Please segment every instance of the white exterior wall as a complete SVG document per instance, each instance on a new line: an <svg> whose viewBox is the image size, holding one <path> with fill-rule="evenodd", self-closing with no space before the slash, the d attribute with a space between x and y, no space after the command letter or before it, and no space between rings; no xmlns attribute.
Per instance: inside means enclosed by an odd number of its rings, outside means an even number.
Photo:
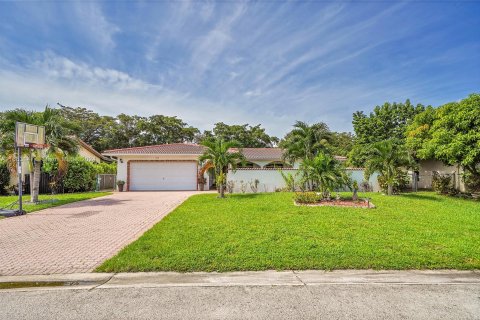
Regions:
<svg viewBox="0 0 480 320"><path fill-rule="evenodd" d="M233 181L234 185L233 193L237 193L241 192L241 188L242 182L247 185L246 192L252 192L249 182L253 183L255 179L259 179L258 192L273 192L277 189L280 189L286 187L284 181L278 169L238 169L234 172L230 170L227 176L227 181ZM364 169L348 169L347 171L356 182L360 185L364 180ZM381 191L377 180L377 174L375 174L370 177L369 182L374 192ZM290 173L294 175L299 171L296 169L291 169L289 170L284 170L285 173Z"/></svg>
<svg viewBox="0 0 480 320"><path fill-rule="evenodd" d="M441 174L455 174L455 188L462 192L465 192L465 186L463 180L463 169L459 166L450 166L443 164L443 162L436 160L421 160L419 163L419 175L418 188L423 189L431 189L432 185L432 181L433 171L437 171Z"/></svg>

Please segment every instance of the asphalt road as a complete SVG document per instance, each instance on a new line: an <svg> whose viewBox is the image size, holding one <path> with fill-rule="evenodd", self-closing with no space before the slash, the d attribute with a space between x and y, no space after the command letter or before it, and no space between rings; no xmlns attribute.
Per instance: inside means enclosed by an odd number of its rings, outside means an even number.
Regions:
<svg viewBox="0 0 480 320"><path fill-rule="evenodd" d="M0 291L0 319L146 319L430 319L480 319L480 287L479 283L471 284L364 284L323 284L307 286L221 286L209 287L195 286L98 288L90 289L60 289L17 291Z"/></svg>

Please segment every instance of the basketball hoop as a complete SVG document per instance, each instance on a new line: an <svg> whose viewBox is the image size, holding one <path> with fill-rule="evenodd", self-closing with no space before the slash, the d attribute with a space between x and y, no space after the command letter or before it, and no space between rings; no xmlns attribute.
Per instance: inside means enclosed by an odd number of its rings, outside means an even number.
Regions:
<svg viewBox="0 0 480 320"><path fill-rule="evenodd" d="M17 122L15 126L15 146L17 150L18 182L19 210L16 211L15 214L24 214L22 203L22 155L21 148L39 149L43 149L48 147L45 140L45 127L41 126L33 125L20 122Z"/></svg>
<svg viewBox="0 0 480 320"><path fill-rule="evenodd" d="M30 143L26 144L28 143L25 144L26 148L35 149L44 149L49 147L49 145L47 144L42 144Z"/></svg>

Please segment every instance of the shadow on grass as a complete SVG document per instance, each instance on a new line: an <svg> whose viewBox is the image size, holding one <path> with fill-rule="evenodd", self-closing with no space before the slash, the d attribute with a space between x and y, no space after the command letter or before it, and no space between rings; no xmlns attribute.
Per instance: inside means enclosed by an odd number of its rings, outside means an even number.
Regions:
<svg viewBox="0 0 480 320"><path fill-rule="evenodd" d="M440 202L445 200L443 198L431 195L420 194L414 193L404 193L400 195L403 197L419 200L430 201L435 201Z"/></svg>
<svg viewBox="0 0 480 320"><path fill-rule="evenodd" d="M259 197L263 196L262 195L261 193L247 193L243 194L232 194L226 195L227 200L228 198L245 199L251 199Z"/></svg>

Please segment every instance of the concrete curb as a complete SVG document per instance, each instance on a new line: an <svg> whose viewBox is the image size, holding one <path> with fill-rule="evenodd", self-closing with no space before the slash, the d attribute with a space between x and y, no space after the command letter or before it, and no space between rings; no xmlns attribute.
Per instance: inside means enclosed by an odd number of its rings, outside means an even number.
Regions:
<svg viewBox="0 0 480 320"><path fill-rule="evenodd" d="M143 288L168 287L217 287L240 286L307 286L330 285L362 285L375 284L380 285L384 284L413 285L430 285L434 284L443 285L473 284L480 286L480 271L434 270L383 271L367 270L346 270L324 271L313 270L301 271L269 271L257 271L216 273L198 272L190 273L162 272L130 273L82 273L57 275L0 276L0 283L41 282L64 282L75 283L63 286L35 287L0 290L0 292L16 291L84 289Z"/></svg>

